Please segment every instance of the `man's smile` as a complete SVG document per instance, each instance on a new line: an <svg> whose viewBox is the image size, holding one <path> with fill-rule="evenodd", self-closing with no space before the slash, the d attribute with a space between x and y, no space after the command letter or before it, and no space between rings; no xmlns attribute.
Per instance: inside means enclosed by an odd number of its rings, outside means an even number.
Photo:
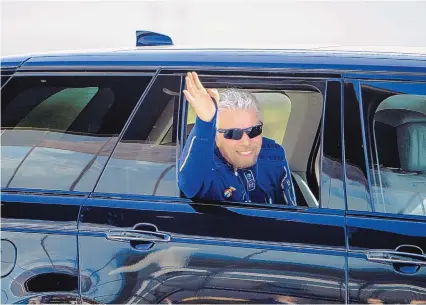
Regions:
<svg viewBox="0 0 426 305"><path fill-rule="evenodd" d="M249 150L245 151L237 151L237 153L243 156L249 156L253 154L255 152L252 150Z"/></svg>

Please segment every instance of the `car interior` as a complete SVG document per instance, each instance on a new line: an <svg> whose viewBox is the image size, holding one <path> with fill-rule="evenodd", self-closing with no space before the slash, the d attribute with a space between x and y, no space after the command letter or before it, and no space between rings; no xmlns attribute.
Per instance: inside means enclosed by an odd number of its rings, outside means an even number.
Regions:
<svg viewBox="0 0 426 305"><path fill-rule="evenodd" d="M323 97L321 93L312 91L308 92L306 91L286 90L286 94L289 96L292 105L291 109L291 113L285 135L281 143L285 150L295 184L295 188L299 188L304 200L306 201L306 205L310 207L319 207L318 196L314 195L313 188L319 189L320 177L320 168L319 164L320 158L319 148L315 144L317 134L320 127L323 107ZM313 152L314 159L314 172L310 173L308 163ZM310 185L308 177L309 174L314 175L316 185Z"/></svg>
<svg viewBox="0 0 426 305"><path fill-rule="evenodd" d="M376 210L389 213L405 214L426 215L426 190L424 186L426 182L426 96L416 95L394 95L381 102L375 111L372 124L373 132L370 136L372 143L370 147L370 153L373 157L374 162L370 168L374 199L376 203Z"/></svg>

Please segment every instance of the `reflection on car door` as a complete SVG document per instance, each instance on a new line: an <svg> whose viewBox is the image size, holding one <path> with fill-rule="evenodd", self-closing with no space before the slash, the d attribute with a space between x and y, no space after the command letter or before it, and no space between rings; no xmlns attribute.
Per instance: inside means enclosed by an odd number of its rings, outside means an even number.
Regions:
<svg viewBox="0 0 426 305"><path fill-rule="evenodd" d="M154 126L161 131L168 129L165 122L176 128L179 115L179 101L182 79L179 75L170 76L159 75L150 89L107 165L95 191L83 206L79 226L79 243L81 276L90 279L90 287L82 293L82 297L93 302L112 303L297 303L344 303L346 298L344 210L317 209L270 206L251 204L194 202L179 197L176 188L176 139L169 142L157 137L150 137L163 132L152 132ZM170 101L175 103L173 121L161 119ZM133 184L139 184L139 193L135 194ZM123 180L128 178L125 173L137 181ZM157 107L153 108L149 103L155 103ZM146 121L148 114L151 122ZM122 177L115 180L110 177Z"/></svg>
<svg viewBox="0 0 426 305"><path fill-rule="evenodd" d="M8 193L3 191L1 201L1 250L2 254L1 275L2 290L1 303L14 303L18 301L22 303L39 302L74 302L78 301L78 266L77 243L77 220L80 206L84 200L84 196L40 195L32 193L23 194L17 193ZM83 285L88 282L83 278L81 278Z"/></svg>
<svg viewBox="0 0 426 305"><path fill-rule="evenodd" d="M234 295L229 291L252 292L244 297L244 302L278 303L282 301L298 303L342 303L345 299L344 271L345 255L343 215L293 210L268 209L235 205L221 206L173 200L166 202L145 199L105 198L91 198L83 210L79 243L82 276L90 278L91 288L82 294L87 299L105 303L158 303L179 290L181 297L178 302L187 302L189 298L200 303L212 303L218 300L229 303L245 295L240 293Z"/></svg>

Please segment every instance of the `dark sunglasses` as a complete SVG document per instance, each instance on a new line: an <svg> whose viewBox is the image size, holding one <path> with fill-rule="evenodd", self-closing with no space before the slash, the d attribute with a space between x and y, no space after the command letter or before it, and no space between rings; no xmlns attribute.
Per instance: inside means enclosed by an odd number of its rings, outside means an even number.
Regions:
<svg viewBox="0 0 426 305"><path fill-rule="evenodd" d="M217 129L218 133L223 133L225 139L240 140L242 137L244 132L247 134L250 139L254 138L262 134L262 131L263 123L260 123L260 124L250 127L243 129L236 128L228 129Z"/></svg>

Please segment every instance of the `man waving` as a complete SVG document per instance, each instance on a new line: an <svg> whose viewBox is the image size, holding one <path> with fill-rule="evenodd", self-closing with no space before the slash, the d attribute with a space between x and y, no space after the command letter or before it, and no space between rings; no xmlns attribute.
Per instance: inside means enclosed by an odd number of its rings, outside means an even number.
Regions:
<svg viewBox="0 0 426 305"><path fill-rule="evenodd" d="M187 73L186 79L187 89L182 92L197 114L195 125L190 134L179 162L178 185L187 198L196 198L210 200L296 205L296 201L290 171L283 148L272 140L262 136L262 119L258 101L253 94L239 89L224 89L219 92L213 89L206 90L200 81L196 73Z"/></svg>

